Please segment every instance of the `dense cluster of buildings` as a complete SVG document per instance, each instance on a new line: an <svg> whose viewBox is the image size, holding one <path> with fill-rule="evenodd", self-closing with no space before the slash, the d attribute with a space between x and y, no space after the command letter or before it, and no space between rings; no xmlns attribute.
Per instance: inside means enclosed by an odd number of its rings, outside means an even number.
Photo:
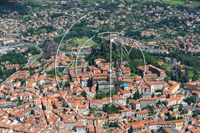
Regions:
<svg viewBox="0 0 200 133"><path fill-rule="evenodd" d="M43 131L66 132L113 132L111 131L123 132L127 131L134 132L148 132L160 130L164 132L171 131L184 132L187 125L187 122L192 113L192 108L185 108L188 104L181 104L187 96L180 93L180 84L174 81L168 81L168 83L163 80L156 80L156 77L161 76L165 77L165 71L152 65L147 65L146 71L144 71L144 66L137 67L142 73L146 72L146 80L144 76L130 76L130 69L122 65L121 64L119 73L115 72L116 68L112 66L112 73L110 70L110 64L103 59L95 59L93 66L83 66L83 65L75 67L66 67L62 72L63 74L56 77L51 76L55 68L61 63L66 65L75 62L76 59L67 56L61 53L56 57L52 56L50 59L41 59L41 63L28 66L36 72L30 76L30 69L25 68L16 72L12 75L0 85L0 95L1 119L0 130L10 132L26 132L30 131L37 132ZM123 81L117 92L117 95L113 95L99 99L95 98L97 93L106 93L111 90L116 90L115 82L119 81ZM104 112L103 109L106 104L114 104L116 108L121 113L114 113ZM64 84L70 80L70 85L59 88L63 81ZM117 121L118 125L115 129L110 126ZM176 119L168 121L168 115L169 115ZM193 91L199 96L198 90ZM180 105L184 112L180 111ZM83 62L85 60L78 58ZM187 83L188 86L193 83ZM169 127L168 125L173 125L173 127ZM55 58L57 58L57 62L55 62ZM196 108L198 111L198 103ZM135 98L136 95L140 97ZM152 110L149 109L153 106ZM190 129L192 130L196 127Z"/></svg>
<svg viewBox="0 0 200 133"><path fill-rule="evenodd" d="M117 132L124 133L128 132L141 133L161 132L166 133L194 133L199 132L200 112L200 104L199 100L200 94L200 79L196 81L191 81L185 84L180 83L170 80L166 81L166 71L158 66L163 66L164 62L159 62L157 67L151 64L140 66L136 68L140 74L136 76L131 76L131 69L122 64L117 67L112 63L100 58L95 59L93 65L86 65L88 64L82 56L77 59L81 63L76 67L72 67L77 60L63 52L59 52L57 56L52 56L48 59L42 58L29 66L23 67L18 64L10 64L9 61L1 62L1 68L8 70L15 68L17 71L0 84L0 131L12 133L19 132L29 132L33 133L40 132L79 133ZM68 29L65 27L72 24L81 16L91 11L95 11L86 17L87 27L91 27L94 33L109 26L112 30L119 26L123 34L128 30L127 26L131 27L134 31L141 30L141 33L137 36L146 37L155 37L162 40L166 34L174 35L173 38L165 41L151 41L144 43L138 41L127 37L114 37L116 42L124 41L124 43L134 48L140 47L145 50L150 49L156 49L162 53L178 50L182 50L188 52L199 52L198 42L200 38L198 33L189 33L183 38L176 29L182 29L190 27L187 31L189 32L198 25L200 12L190 13L185 10L182 12L177 8L170 6L163 7L162 5L158 6L142 4L133 4L127 5L123 4L119 4L117 9L111 12L107 9L99 8L99 3L94 3L91 9L78 7L67 10L62 8L62 4L69 4L65 1L58 2L54 1L54 6L39 12L39 18L35 12L33 15L24 16L25 20L20 20L12 18L17 12L9 14L9 18L0 18L0 36L0 41L2 45L6 45L23 41L34 43L41 43L47 38L52 39ZM186 23L176 28L165 26L158 30L153 28L143 29L150 23L158 23L164 19L172 16L173 14L178 16L178 19ZM44 32L40 29L49 26L53 26L54 30L48 33ZM176 62L173 64L180 68L182 73L186 73L184 67L180 63ZM39 34L34 34L28 33L29 29L41 30ZM67 52L72 52L80 50L79 48L71 47L66 49ZM98 18L100 14L111 14L111 17ZM27 48L19 48L18 52L26 52ZM109 39L109 36L101 36L105 39ZM107 111L104 107L113 108ZM52 15L56 16L56 14L61 14L51 19ZM30 20L26 19L30 16L34 18ZM2 49L1 54L7 51Z"/></svg>

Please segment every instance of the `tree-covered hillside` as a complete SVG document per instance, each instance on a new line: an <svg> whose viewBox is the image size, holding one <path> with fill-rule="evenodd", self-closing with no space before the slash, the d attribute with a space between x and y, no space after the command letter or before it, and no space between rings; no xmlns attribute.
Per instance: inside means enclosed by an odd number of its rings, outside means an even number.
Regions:
<svg viewBox="0 0 200 133"><path fill-rule="evenodd" d="M93 65L95 59L100 58L104 59L109 62L110 60L110 56L109 41L105 41L105 39L102 44L101 42L100 48L98 48L94 46L91 51L91 54L86 57L86 59L89 63L89 65ZM124 52L124 56L123 60L126 61L128 61L131 72L131 73L135 73L139 74L139 72L136 68L136 67L144 65L144 59L140 50L136 49L132 49L129 55L124 51L126 50L122 51ZM155 66L160 67L157 63L158 61L159 60L155 57L149 54L149 53L144 52L143 51L146 62L146 64L151 64ZM112 57L113 57L112 59L115 63L118 59L118 62L120 57L121 57L120 53L117 49L113 47ZM129 52L131 48L128 46L126 46L126 48ZM120 47L119 45L118 47Z"/></svg>

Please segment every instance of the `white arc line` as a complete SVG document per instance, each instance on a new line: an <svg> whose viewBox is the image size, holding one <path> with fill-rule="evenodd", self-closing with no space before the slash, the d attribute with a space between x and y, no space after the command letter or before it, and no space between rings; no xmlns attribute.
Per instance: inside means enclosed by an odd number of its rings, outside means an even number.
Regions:
<svg viewBox="0 0 200 133"><path fill-rule="evenodd" d="M57 64L56 66L57 62L57 58L58 52L60 48L60 46L63 40L66 35L71 29L74 25L82 19L90 14L91 13L87 14L82 17L72 24L68 30L67 30L62 38L58 47L55 61L55 65L56 81L59 88L59 84L59 83L57 79L58 78L57 75L57 70L56 72ZM60 93L62 96L64 100L73 111L77 114L81 116L83 115L78 114L78 111L72 108L68 101L63 94L60 89L60 87L59 89ZM94 36L92 37L86 41L79 51L77 55L78 58L78 56L79 54L84 45L90 40L94 37L96 36ZM105 33L99 33L98 35L107 33L111 33L109 34L113 33L122 34L118 32L103 32ZM139 46L137 45L139 44L136 44L140 50L143 56L145 62L145 60L144 55ZM125 46L123 45L125 48L125 49L129 56L130 52L132 49L132 46L131 49L129 52L127 50ZM77 58L76 59L76 75L77 73ZM81 86L80 81L78 78L78 74L77 77L78 80L80 85L83 89L83 90L85 89ZM146 61L145 63L145 72L146 70ZM88 94L91 96L90 94L85 91L87 95ZM110 100L111 98L111 90L110 92ZM95 97L93 96L92 96L93 98ZM110 70L112 69L111 67ZM110 86L111 88L111 83ZM111 76L110 77L111 79Z"/></svg>

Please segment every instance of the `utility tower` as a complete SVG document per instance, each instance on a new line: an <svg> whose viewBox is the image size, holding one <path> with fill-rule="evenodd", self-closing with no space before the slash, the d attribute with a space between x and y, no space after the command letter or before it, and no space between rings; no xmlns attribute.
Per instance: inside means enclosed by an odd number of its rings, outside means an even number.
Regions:
<svg viewBox="0 0 200 133"><path fill-rule="evenodd" d="M110 76L110 103L112 103L111 93L112 87L112 42L114 41L113 38L113 34L110 34L110 72L109 70Z"/></svg>
<svg viewBox="0 0 200 133"><path fill-rule="evenodd" d="M122 38L121 50L121 65L123 65L123 40Z"/></svg>

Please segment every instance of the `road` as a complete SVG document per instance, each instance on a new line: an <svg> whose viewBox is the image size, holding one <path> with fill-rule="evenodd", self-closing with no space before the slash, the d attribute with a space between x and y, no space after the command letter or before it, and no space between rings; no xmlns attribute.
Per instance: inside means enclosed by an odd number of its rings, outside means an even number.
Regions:
<svg viewBox="0 0 200 133"><path fill-rule="evenodd" d="M38 59L39 58L35 58L36 56L40 57L38 56L43 54L43 53L42 49L39 47L37 46L40 44L32 44L40 50L40 54L35 55L31 57L28 59L28 63L24 66L24 68L31 65L32 63ZM27 43L27 44L31 45L28 43Z"/></svg>
<svg viewBox="0 0 200 133"><path fill-rule="evenodd" d="M0 49L5 49L12 48L16 48L20 46L27 45L26 43L22 43L18 44L9 46L0 46Z"/></svg>
<svg viewBox="0 0 200 133"><path fill-rule="evenodd" d="M8 52L14 50L16 50L19 46L23 46L27 44L23 44L21 43L19 44L12 45L10 46L6 46L0 45L0 55L6 54L2 51L7 51Z"/></svg>
<svg viewBox="0 0 200 133"><path fill-rule="evenodd" d="M159 119L158 116L161 109L158 109L157 113L155 117L156 121L160 120Z"/></svg>
<svg viewBox="0 0 200 133"><path fill-rule="evenodd" d="M24 67L30 66L36 59L37 61L37 58L33 60L32 59L37 56L40 55L44 54L43 53L42 49L39 47L37 46L40 44L29 43L25 42L21 42L21 43L15 45L7 46L0 46L0 51L6 49L12 49L10 50L15 49L16 49L20 46L33 45L39 49L41 53L37 55L35 55L29 58L28 61L28 62Z"/></svg>
<svg viewBox="0 0 200 133"><path fill-rule="evenodd" d="M31 57L28 59L28 63L24 66L24 68L31 65L32 63L38 59L39 58L34 58L37 56L42 54L37 54L39 55L35 55Z"/></svg>

